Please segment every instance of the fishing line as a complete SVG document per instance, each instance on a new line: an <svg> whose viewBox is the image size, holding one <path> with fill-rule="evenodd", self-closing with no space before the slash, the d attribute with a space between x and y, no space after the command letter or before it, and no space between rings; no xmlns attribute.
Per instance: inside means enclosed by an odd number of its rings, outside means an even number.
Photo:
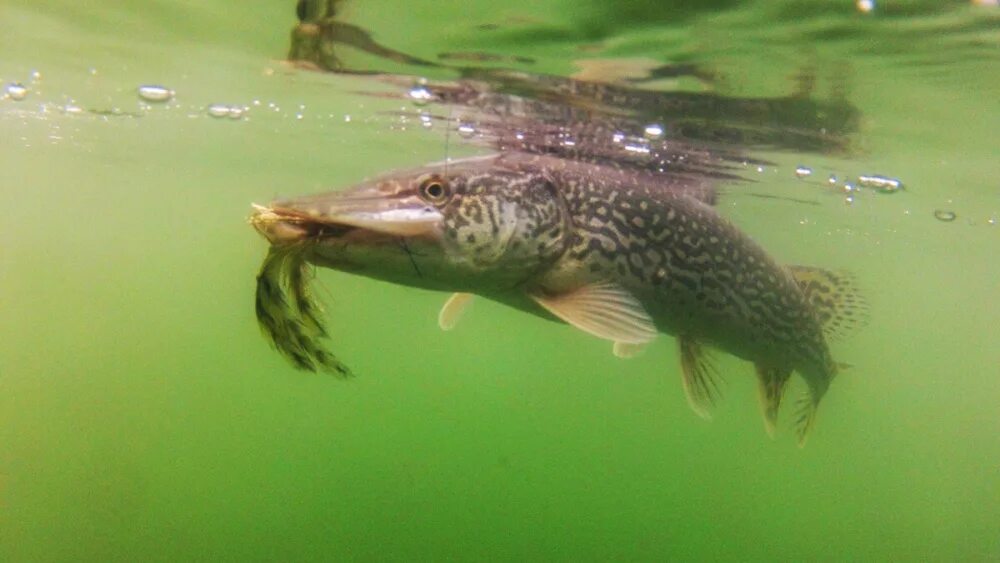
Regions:
<svg viewBox="0 0 1000 563"><path fill-rule="evenodd" d="M444 175L446 179L450 179L448 175L448 168L450 161L450 135L454 106L453 104L449 104L449 110L445 135L445 154Z"/></svg>
<svg viewBox="0 0 1000 563"><path fill-rule="evenodd" d="M399 237L399 240L401 247L406 253L411 264L416 272L418 277L423 277L421 272L415 260L414 259L412 251L409 248L405 238L403 237Z"/></svg>

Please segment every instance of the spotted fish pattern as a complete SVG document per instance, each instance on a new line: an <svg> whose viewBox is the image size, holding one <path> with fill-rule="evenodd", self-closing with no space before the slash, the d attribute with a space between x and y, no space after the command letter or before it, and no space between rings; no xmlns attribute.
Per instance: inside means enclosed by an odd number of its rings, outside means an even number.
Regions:
<svg viewBox="0 0 1000 563"><path fill-rule="evenodd" d="M652 194L638 187L610 193L590 184L569 185L564 193L573 216L575 230L567 259L584 263L591 272L600 277L613 276L630 286L647 285L656 288L655 294L678 309L698 310L721 321L745 324L753 328L752 337L763 341L795 344L796 354L818 365L826 363L828 356L815 313L792 276L765 253L762 248L705 205L683 196Z"/></svg>
<svg viewBox="0 0 1000 563"><path fill-rule="evenodd" d="M496 156L399 173L345 191L279 202L261 211L254 225L277 245L298 249L294 256L321 266L354 271L399 284L484 296L547 318L561 320L598 337L614 341L614 353L627 358L659 332L674 335L678 340L684 389L693 410L706 418L719 392L708 351L718 349L754 363L765 426L772 433L786 384L794 371L808 384L808 394L800 403L795 422L801 444L814 423L816 408L841 366L832 359L826 336L859 327L863 318L864 304L849 276L816 268L783 266L708 204L702 184L682 175L649 179L633 170L533 154L505 153ZM325 334L303 289L302 273L266 265L258 281L258 317L279 348L299 367L347 373L340 361L312 342ZM451 327L468 300L467 294L451 298L440 316L442 327ZM275 288L287 288L291 298L284 298ZM276 264L299 264L287 259Z"/></svg>

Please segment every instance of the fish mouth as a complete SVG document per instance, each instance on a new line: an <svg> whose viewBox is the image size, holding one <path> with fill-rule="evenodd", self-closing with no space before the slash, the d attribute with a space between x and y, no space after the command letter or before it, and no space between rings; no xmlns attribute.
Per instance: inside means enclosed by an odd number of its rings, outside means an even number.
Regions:
<svg viewBox="0 0 1000 563"><path fill-rule="evenodd" d="M267 206L253 204L254 210L248 221L274 245L287 245L313 240L344 239L349 237L353 240L382 239L389 237L436 237L442 220L441 211L413 197L388 197L375 186L275 202Z"/></svg>
<svg viewBox="0 0 1000 563"><path fill-rule="evenodd" d="M273 245L282 246L329 237L334 238L343 237L358 227L325 221L293 209L288 209L252 204L254 210L249 219L250 224Z"/></svg>

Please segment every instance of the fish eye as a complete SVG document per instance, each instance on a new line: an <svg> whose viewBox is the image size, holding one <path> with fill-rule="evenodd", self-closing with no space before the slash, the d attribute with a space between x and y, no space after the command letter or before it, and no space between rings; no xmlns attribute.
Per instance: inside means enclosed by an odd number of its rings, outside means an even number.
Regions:
<svg viewBox="0 0 1000 563"><path fill-rule="evenodd" d="M422 182L419 188L419 193L422 198L430 203L439 204L447 200L450 195L450 189L446 180L438 177L433 177Z"/></svg>

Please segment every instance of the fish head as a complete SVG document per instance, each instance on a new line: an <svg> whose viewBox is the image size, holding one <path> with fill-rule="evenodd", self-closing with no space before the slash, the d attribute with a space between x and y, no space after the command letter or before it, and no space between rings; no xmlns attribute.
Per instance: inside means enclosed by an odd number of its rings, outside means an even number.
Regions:
<svg viewBox="0 0 1000 563"><path fill-rule="evenodd" d="M344 190L274 202L266 207L258 206L250 221L274 245L299 245L306 259L315 264L406 285L449 291L470 291L510 288L523 283L564 253L570 237L570 218L562 198L544 171L505 166L498 156L469 162L426 167L389 175Z"/></svg>

